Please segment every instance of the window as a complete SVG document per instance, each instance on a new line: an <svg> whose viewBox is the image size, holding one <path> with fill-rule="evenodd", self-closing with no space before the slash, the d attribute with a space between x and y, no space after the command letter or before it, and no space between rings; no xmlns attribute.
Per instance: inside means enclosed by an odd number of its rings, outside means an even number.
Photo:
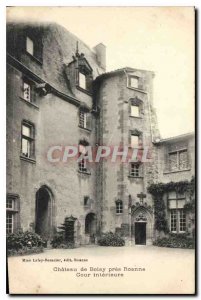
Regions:
<svg viewBox="0 0 201 300"><path fill-rule="evenodd" d="M183 209L186 202L185 199L185 194L183 193L178 193L175 191L170 191L168 194L168 201L170 212L170 231L174 233L186 232L186 215L184 209Z"/></svg>
<svg viewBox="0 0 201 300"><path fill-rule="evenodd" d="M135 105L131 105L131 116L134 117L139 117L140 115L140 113L139 106Z"/></svg>
<svg viewBox="0 0 201 300"><path fill-rule="evenodd" d="M22 95L21 95L23 99L29 102L35 102L35 86L33 82L27 78L23 78L22 83Z"/></svg>
<svg viewBox="0 0 201 300"><path fill-rule="evenodd" d="M88 196L84 196L84 206L88 206L89 204L89 197Z"/></svg>
<svg viewBox="0 0 201 300"><path fill-rule="evenodd" d="M79 126L82 128L86 129L91 130L91 113L84 110L80 109L79 116Z"/></svg>
<svg viewBox="0 0 201 300"><path fill-rule="evenodd" d="M87 172L87 168L86 161L87 160L83 159L79 162L79 171L83 172Z"/></svg>
<svg viewBox="0 0 201 300"><path fill-rule="evenodd" d="M123 212L123 202L121 200L117 200L119 201L116 201L116 213L118 214L122 214Z"/></svg>
<svg viewBox="0 0 201 300"><path fill-rule="evenodd" d="M132 133L131 138L131 147L134 148L138 148L139 146L139 136L137 135L133 135Z"/></svg>
<svg viewBox="0 0 201 300"><path fill-rule="evenodd" d="M137 88L139 88L139 78L138 77L134 77L132 75L129 79L129 83L130 87Z"/></svg>
<svg viewBox="0 0 201 300"><path fill-rule="evenodd" d="M79 171L85 173L87 172L87 162L84 156L87 155L86 146L87 145L79 144L79 158L82 154L83 159L78 162Z"/></svg>
<svg viewBox="0 0 201 300"><path fill-rule="evenodd" d="M26 37L26 51L33 56L34 54L34 44L33 40L29 37Z"/></svg>
<svg viewBox="0 0 201 300"><path fill-rule="evenodd" d="M43 34L40 28L34 28L34 30L30 28L28 30L28 27L25 31L24 39L24 47L27 54L29 54L33 60L34 61L41 64L42 62L42 50L43 46L42 37Z"/></svg>
<svg viewBox="0 0 201 300"><path fill-rule="evenodd" d="M29 124L30 123L23 122L22 125L21 143L21 147L22 155L28 158L30 158L34 156L34 129L33 125Z"/></svg>
<svg viewBox="0 0 201 300"><path fill-rule="evenodd" d="M140 164L134 163L130 163L130 176L137 177L141 176L140 175Z"/></svg>
<svg viewBox="0 0 201 300"><path fill-rule="evenodd" d="M31 100L31 87L28 83L24 82L23 87L23 98L28 101L30 102Z"/></svg>
<svg viewBox="0 0 201 300"><path fill-rule="evenodd" d="M76 60L73 60L70 64L69 62L70 69L73 65L74 66L76 73L76 86L79 90L80 88L82 92L90 93L91 95L92 91L93 72L93 70L85 57L84 53L79 53L78 46L77 44L77 46L76 55L75 53ZM75 65L75 61L77 62Z"/></svg>
<svg viewBox="0 0 201 300"><path fill-rule="evenodd" d="M188 168L188 156L187 149L183 149L185 150L181 150L172 152L169 153L169 167L170 171L184 170Z"/></svg>
<svg viewBox="0 0 201 300"><path fill-rule="evenodd" d="M18 205L18 197L15 195L8 195L6 201L6 233L9 234L14 232L17 227Z"/></svg>
<svg viewBox="0 0 201 300"><path fill-rule="evenodd" d="M79 86L84 89L86 89L86 77L83 73L79 72Z"/></svg>
<svg viewBox="0 0 201 300"><path fill-rule="evenodd" d="M14 224L13 219L13 215L12 213L7 211L6 214L6 232L7 234L12 233L13 233L13 222Z"/></svg>
<svg viewBox="0 0 201 300"><path fill-rule="evenodd" d="M177 210L175 209L173 210L171 210L171 232L177 232Z"/></svg>
<svg viewBox="0 0 201 300"><path fill-rule="evenodd" d="M183 209L172 209L170 213L170 231L174 233L181 233L186 231L186 215Z"/></svg>
<svg viewBox="0 0 201 300"><path fill-rule="evenodd" d="M85 112L80 110L79 119L79 126L85 128L86 128L86 113Z"/></svg>
<svg viewBox="0 0 201 300"><path fill-rule="evenodd" d="M186 230L186 215L184 211L185 210L179 210L179 231L181 232L185 232Z"/></svg>

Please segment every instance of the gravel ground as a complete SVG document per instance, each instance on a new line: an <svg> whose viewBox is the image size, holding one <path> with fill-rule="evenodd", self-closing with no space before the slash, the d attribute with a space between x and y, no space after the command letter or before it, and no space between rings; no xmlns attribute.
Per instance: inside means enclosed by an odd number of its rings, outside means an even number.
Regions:
<svg viewBox="0 0 201 300"><path fill-rule="evenodd" d="M166 293L171 294L177 294L181 293L188 294L194 293L194 250L186 249L180 249L162 248L151 246L113 247L100 247L93 246L89 247L82 247L75 249L51 249L39 254L8 258L9 281L10 293L15 294L48 294L84 294L88 293L99 294L109 294L113 293L124 294L162 294Z"/></svg>

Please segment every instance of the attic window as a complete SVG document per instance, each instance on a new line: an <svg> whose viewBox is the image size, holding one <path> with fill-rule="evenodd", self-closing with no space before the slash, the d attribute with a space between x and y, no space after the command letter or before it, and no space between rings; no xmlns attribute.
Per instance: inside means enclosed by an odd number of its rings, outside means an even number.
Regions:
<svg viewBox="0 0 201 300"><path fill-rule="evenodd" d="M86 89L86 75L82 73L79 71L79 87L84 88L82 89Z"/></svg>
<svg viewBox="0 0 201 300"><path fill-rule="evenodd" d="M34 43L32 39L28 37L26 37L26 51L33 56L34 54Z"/></svg>
<svg viewBox="0 0 201 300"><path fill-rule="evenodd" d="M91 93L92 91L92 82L93 78L92 73L93 71L91 67L85 57L83 53L79 54L77 51L76 55L76 59L78 64L77 67L77 87L84 91Z"/></svg>

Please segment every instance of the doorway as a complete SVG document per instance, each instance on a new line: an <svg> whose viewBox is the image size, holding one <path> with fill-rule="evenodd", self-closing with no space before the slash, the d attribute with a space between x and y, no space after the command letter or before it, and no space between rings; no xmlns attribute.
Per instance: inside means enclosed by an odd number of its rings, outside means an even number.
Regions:
<svg viewBox="0 0 201 300"><path fill-rule="evenodd" d="M42 187L37 191L36 196L36 200L35 219L35 232L42 237L49 240L51 232L52 216L51 198L50 193L46 187Z"/></svg>
<svg viewBox="0 0 201 300"><path fill-rule="evenodd" d="M146 245L146 223L144 222L136 222L135 225L135 244L138 245Z"/></svg>
<svg viewBox="0 0 201 300"><path fill-rule="evenodd" d="M94 244L95 242L96 226L96 217L94 213L91 213L87 214L85 221L85 234L89 235L89 242L90 244Z"/></svg>

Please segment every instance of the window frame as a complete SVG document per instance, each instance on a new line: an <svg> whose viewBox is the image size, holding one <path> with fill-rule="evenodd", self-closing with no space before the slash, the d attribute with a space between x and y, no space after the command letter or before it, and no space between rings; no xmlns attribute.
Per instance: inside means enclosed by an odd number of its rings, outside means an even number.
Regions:
<svg viewBox="0 0 201 300"><path fill-rule="evenodd" d="M86 73L82 72L79 70L78 73L78 84L81 89L87 90L87 78L86 75L87 77ZM82 81L84 78L84 86L82 85L83 81Z"/></svg>
<svg viewBox="0 0 201 300"><path fill-rule="evenodd" d="M180 208L170 209L170 232L173 233L177 234L181 233L185 233L187 229L187 221L186 214L184 210L185 209ZM172 218L174 212L174 226L175 230L172 230L172 223L173 219ZM181 230L181 226L182 228L184 230Z"/></svg>
<svg viewBox="0 0 201 300"><path fill-rule="evenodd" d="M26 35L26 51L29 55L34 56L34 50L35 44L33 39L28 35ZM28 42L29 40L32 44L32 51L30 52L28 48L30 48L28 46Z"/></svg>
<svg viewBox="0 0 201 300"><path fill-rule="evenodd" d="M78 161L78 171L81 173L86 174L90 174L87 162L85 158L83 157L84 158L80 161ZM79 156L78 158L82 155L84 154L84 156L86 155L87 157L87 151L85 154L86 149L85 151L85 148L90 145L89 144L88 142L84 140L85 141L80 141L78 145L79 145ZM81 146L80 148L81 145L84 148L81 152L80 150Z"/></svg>
<svg viewBox="0 0 201 300"><path fill-rule="evenodd" d="M6 234L10 234L16 232L19 226L19 196L15 194L7 194L6 201ZM12 207L8 207L8 201L11 201L12 203ZM11 230L8 229L8 225L10 224L10 222L8 222L8 219L12 220L11 221L11 227L9 226L9 227Z"/></svg>
<svg viewBox="0 0 201 300"><path fill-rule="evenodd" d="M134 76L130 75L129 78L129 87L133 88L134 89L139 89L139 80L140 80L139 76ZM133 86L132 83L132 79L135 79L137 83L137 86Z"/></svg>
<svg viewBox="0 0 201 300"><path fill-rule="evenodd" d="M174 172L186 170L189 168L189 161L188 152L188 148L183 148L185 149L181 149L170 151L168 153L168 167L170 172ZM186 168L181 168L180 157L180 153L183 153L181 152L186 152L186 158L187 156L186 164ZM170 157L171 155L175 155L176 153L176 166L177 166L174 170L171 166L171 162Z"/></svg>
<svg viewBox="0 0 201 300"><path fill-rule="evenodd" d="M141 164L137 162L130 162L130 169L129 173L130 177L136 178L140 178L141 176ZM134 168L139 167L136 169Z"/></svg>
<svg viewBox="0 0 201 300"><path fill-rule="evenodd" d="M26 54L33 60L39 64L42 65L43 61L43 48L42 35L40 30L34 30L34 32L30 29L26 29L24 35L24 49ZM27 43L28 39L32 41L33 45L33 53L27 50Z"/></svg>
<svg viewBox="0 0 201 300"><path fill-rule="evenodd" d="M35 159L35 128L34 124L29 122L30 121L23 120L21 124L21 156L27 159ZM23 152L23 140L27 141L27 142L29 146L29 150L27 151L31 152L27 155L24 153ZM25 127L29 128L30 132L30 136L24 134L23 131L23 127Z"/></svg>
<svg viewBox="0 0 201 300"><path fill-rule="evenodd" d="M140 138L139 134L137 134L131 133L130 138L131 139L130 143L130 147L133 149L139 149L140 142ZM137 137L138 141L138 142L135 146L132 142L132 137Z"/></svg>
<svg viewBox="0 0 201 300"><path fill-rule="evenodd" d="M117 200L116 203L116 214L119 215L123 214L123 201L121 200Z"/></svg>
<svg viewBox="0 0 201 300"><path fill-rule="evenodd" d="M136 104L132 104L131 102L130 109L130 117L136 118L140 118L141 116L140 109L140 105ZM137 107L138 109L138 114L137 115L132 113L132 109L133 107Z"/></svg>
<svg viewBox="0 0 201 300"><path fill-rule="evenodd" d="M91 131L92 129L92 116L89 110L85 108L80 108L79 111L79 123L78 125L79 127L88 131Z"/></svg>

